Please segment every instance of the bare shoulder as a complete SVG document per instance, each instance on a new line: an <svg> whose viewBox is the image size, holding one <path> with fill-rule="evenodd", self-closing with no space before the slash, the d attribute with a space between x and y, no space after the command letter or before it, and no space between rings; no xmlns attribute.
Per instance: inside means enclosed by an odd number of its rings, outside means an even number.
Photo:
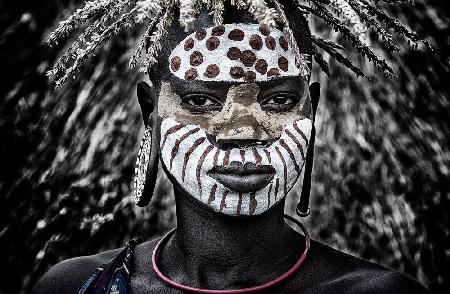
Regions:
<svg viewBox="0 0 450 294"><path fill-rule="evenodd" d="M411 294L420 293L430 293L419 282L402 273L396 272L379 265L351 255L335 249L320 242L314 241L311 246L311 250L309 256L310 273L312 273L312 279L314 282L304 286L309 289L305 293L368 293L372 294L385 293L406 293Z"/></svg>
<svg viewBox="0 0 450 294"><path fill-rule="evenodd" d="M33 294L54 293L76 293L84 281L94 272L96 268L109 261L120 252L121 248L107 251L94 255L77 257L65 260L55 265L43 275L33 288L32 292Z"/></svg>
<svg viewBox="0 0 450 294"><path fill-rule="evenodd" d="M33 294L62 293L76 293L90 277L98 267L109 262L121 252L123 248L119 248L112 250L103 252L95 255L72 258L61 262L57 264L44 274L34 287L32 291ZM147 288L149 282L153 276L151 269L151 253L159 238L139 244L134 248L133 259L134 266L131 277L133 287L138 282L138 289ZM133 288L133 294L135 289Z"/></svg>

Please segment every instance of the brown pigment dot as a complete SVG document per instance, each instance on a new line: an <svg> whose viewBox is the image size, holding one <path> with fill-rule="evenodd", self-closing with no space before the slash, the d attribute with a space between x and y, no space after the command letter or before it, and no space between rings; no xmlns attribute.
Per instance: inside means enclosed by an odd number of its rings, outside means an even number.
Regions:
<svg viewBox="0 0 450 294"><path fill-rule="evenodd" d="M275 39L273 37L269 36L265 38L265 43L268 49L272 50L275 49L276 43Z"/></svg>
<svg viewBox="0 0 450 294"><path fill-rule="evenodd" d="M262 48L263 44L262 39L259 35L254 34L250 37L249 42L250 46L255 50L260 50Z"/></svg>
<svg viewBox="0 0 450 294"><path fill-rule="evenodd" d="M231 40L236 41L242 41L244 37L244 32L242 30L238 29L234 29L228 34L228 38Z"/></svg>
<svg viewBox="0 0 450 294"><path fill-rule="evenodd" d="M230 76L235 79L238 79L243 77L244 73L244 72L243 68L239 67L231 67L230 70Z"/></svg>
<svg viewBox="0 0 450 294"><path fill-rule="evenodd" d="M256 73L252 71L248 71L246 72L245 72L243 77L245 82L251 82L255 80L256 78Z"/></svg>
<svg viewBox="0 0 450 294"><path fill-rule="evenodd" d="M176 56L171 59L171 68L173 72L175 72L179 70L181 63L181 58L177 56Z"/></svg>
<svg viewBox="0 0 450 294"><path fill-rule="evenodd" d="M190 80L194 80L198 75L197 70L194 68L190 68L192 69L187 70L185 73L184 79L189 81Z"/></svg>
<svg viewBox="0 0 450 294"><path fill-rule="evenodd" d="M206 46L209 51L215 50L219 45L220 43L219 39L216 37L210 37L206 42Z"/></svg>
<svg viewBox="0 0 450 294"><path fill-rule="evenodd" d="M205 71L204 76L208 77L209 78L213 78L217 76L220 72L219 66L215 64L211 64L209 65L208 65Z"/></svg>
<svg viewBox="0 0 450 294"><path fill-rule="evenodd" d="M279 40L279 43L283 50L286 51L288 50L288 43L285 37L283 36L281 36Z"/></svg>
<svg viewBox="0 0 450 294"><path fill-rule="evenodd" d="M200 65L203 61L203 55L198 51L194 51L190 56L190 63L192 66L196 66Z"/></svg>
<svg viewBox="0 0 450 294"><path fill-rule="evenodd" d="M269 77L278 76L280 75L280 73L279 69L275 68L271 68L267 73L268 78Z"/></svg>
<svg viewBox="0 0 450 294"><path fill-rule="evenodd" d="M266 25L262 25L259 27L259 31L265 36L269 36L270 32L270 30L268 26Z"/></svg>
<svg viewBox="0 0 450 294"><path fill-rule="evenodd" d="M237 60L241 58L241 54L242 54L240 49L236 47L230 47L227 53L227 57L232 60Z"/></svg>
<svg viewBox="0 0 450 294"><path fill-rule="evenodd" d="M197 40L203 40L206 36L207 33L205 29L200 29L202 30L198 30L195 34L195 36Z"/></svg>
<svg viewBox="0 0 450 294"><path fill-rule="evenodd" d="M225 27L222 25L218 26L217 26L212 29L212 31L211 35L214 36L219 36L223 35L223 34L225 31Z"/></svg>
<svg viewBox="0 0 450 294"><path fill-rule="evenodd" d="M243 64L247 67L252 67L256 60L256 55L250 50L246 50L244 51L243 51L240 59Z"/></svg>
<svg viewBox="0 0 450 294"><path fill-rule="evenodd" d="M186 40L184 46L185 51L187 51L191 50L194 46L194 40L191 38L190 38Z"/></svg>
<svg viewBox="0 0 450 294"><path fill-rule="evenodd" d="M280 69L286 72L287 70L288 72L288 64L289 66L288 60L284 57L279 57L278 60L278 65Z"/></svg>
<svg viewBox="0 0 450 294"><path fill-rule="evenodd" d="M263 75L267 72L268 65L266 61L263 59L259 59L256 63L255 67L256 71Z"/></svg>

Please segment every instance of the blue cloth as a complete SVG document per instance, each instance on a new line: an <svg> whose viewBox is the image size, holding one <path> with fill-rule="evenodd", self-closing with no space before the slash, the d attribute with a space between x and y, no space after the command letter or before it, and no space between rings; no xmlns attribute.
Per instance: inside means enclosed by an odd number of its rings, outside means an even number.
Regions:
<svg viewBox="0 0 450 294"><path fill-rule="evenodd" d="M132 256L135 246L141 242L140 240L130 240L125 248L121 251L109 262L98 267L84 283L77 293L80 294L131 294L131 282Z"/></svg>

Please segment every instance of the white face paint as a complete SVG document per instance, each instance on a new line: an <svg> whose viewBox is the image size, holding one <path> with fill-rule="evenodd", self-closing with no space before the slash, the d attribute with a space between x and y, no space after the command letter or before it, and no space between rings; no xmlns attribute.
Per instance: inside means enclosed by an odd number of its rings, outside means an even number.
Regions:
<svg viewBox="0 0 450 294"><path fill-rule="evenodd" d="M183 125L170 118L165 118L161 125L161 136L160 145L162 161L167 170L181 187L191 196L211 207L215 211L230 215L257 215L263 213L286 196L295 183L303 167L312 126L310 119L306 118L296 121L292 124L285 127L279 139L267 147L257 146L251 146L241 149L237 148L222 150L209 142L203 129L196 125ZM244 164L253 162L256 166L263 165L272 166L275 170L275 175L269 183L252 192L246 193L239 193L229 189L207 174L215 166L226 166L235 161Z"/></svg>
<svg viewBox="0 0 450 294"><path fill-rule="evenodd" d="M221 26L206 28L193 33L188 36L176 46L169 57L171 73L182 80L188 80L240 82L264 81L279 77L290 76L309 76L309 71L306 54L301 54L300 64L296 65L295 58L290 45L281 31L275 28L267 28L254 24L226 24Z"/></svg>
<svg viewBox="0 0 450 294"><path fill-rule="evenodd" d="M299 78L299 83L287 83L288 89L281 78L278 85L262 89L255 83L282 77L306 77L309 73L306 63L296 66L294 55L282 32L274 28L270 29L251 24L228 24L199 30L186 37L172 52L169 58L171 73L185 84L194 81L232 83L220 110L210 111L200 108L184 106L190 94L198 94L194 88L177 94L180 89L163 81L159 100L158 113L162 118L160 147L162 163L172 178L187 194L217 211L229 215L257 215L264 212L284 198L295 183L303 167L312 126L310 118L305 118L301 101L310 101L304 91L303 80ZM221 144L210 143L207 133L219 140L243 140L273 142L265 146L257 144L239 148L221 149ZM273 89L279 89L283 101L296 101L293 107L277 112L261 106L276 104ZM221 91L207 95L225 95ZM219 88L210 87L212 92Z"/></svg>

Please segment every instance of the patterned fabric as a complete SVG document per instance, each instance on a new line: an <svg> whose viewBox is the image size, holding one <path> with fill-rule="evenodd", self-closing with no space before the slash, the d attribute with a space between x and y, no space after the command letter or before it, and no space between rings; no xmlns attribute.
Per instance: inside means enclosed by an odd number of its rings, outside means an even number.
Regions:
<svg viewBox="0 0 450 294"><path fill-rule="evenodd" d="M127 294L131 293L131 260L135 246L139 244L142 240L130 240L125 248L119 253L108 263L106 263L97 268L85 282L77 293L80 294Z"/></svg>

